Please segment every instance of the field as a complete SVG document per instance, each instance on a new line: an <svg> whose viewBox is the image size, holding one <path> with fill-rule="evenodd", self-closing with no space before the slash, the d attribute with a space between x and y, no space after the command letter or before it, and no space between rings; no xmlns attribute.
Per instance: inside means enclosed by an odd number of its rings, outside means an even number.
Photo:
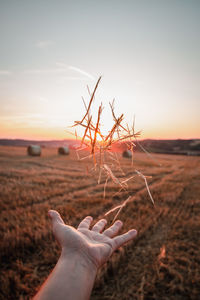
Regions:
<svg viewBox="0 0 200 300"><path fill-rule="evenodd" d="M135 168L139 170L145 175L153 176L148 181L155 203L154 208L147 192L143 179L138 177L129 182L129 191L117 195L118 187L112 182L108 183L105 200L103 197L104 181L97 186L98 176L88 172L88 167L92 167L92 162L84 160L78 161L74 152L67 156L58 156L55 149L43 149L42 157L27 157L25 147L8 147L0 146L0 153L0 252L1 258L0 299L28 299L32 297L55 264L59 255L59 249L52 235L49 219L47 213L49 208L58 210L66 222L76 227L80 220L87 215L92 215L96 220L103 216L105 212L124 201L129 195L134 195L133 200L121 211L120 218L124 223L123 231L133 228L138 229L138 237L124 248L117 251L109 262L98 275L91 299L96 300L113 299L117 300L136 299L171 299L181 300L188 299L200 299L200 157L193 157L158 154L153 156L163 165L159 167L144 154L135 153L133 168L129 159L120 158L121 165L127 176L131 176ZM114 173L118 177L123 177L117 168ZM113 220L111 215L109 221Z"/></svg>

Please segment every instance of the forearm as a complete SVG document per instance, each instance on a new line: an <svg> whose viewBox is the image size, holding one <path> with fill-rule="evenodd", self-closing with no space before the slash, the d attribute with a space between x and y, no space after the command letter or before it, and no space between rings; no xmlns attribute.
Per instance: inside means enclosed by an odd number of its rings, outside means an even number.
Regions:
<svg viewBox="0 0 200 300"><path fill-rule="evenodd" d="M96 275L97 269L93 264L89 262L83 257L77 254L76 255L72 254L72 255L62 253L54 269L33 300L56 300L54 299L63 300L85 300L89 299L92 290Z"/></svg>

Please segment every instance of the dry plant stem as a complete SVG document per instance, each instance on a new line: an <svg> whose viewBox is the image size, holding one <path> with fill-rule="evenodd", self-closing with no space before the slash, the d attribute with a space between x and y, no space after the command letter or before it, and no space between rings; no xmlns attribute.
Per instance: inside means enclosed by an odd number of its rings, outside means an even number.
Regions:
<svg viewBox="0 0 200 300"><path fill-rule="evenodd" d="M85 138L87 134L88 129L90 128L90 125L92 118L91 116L88 121L88 125L85 130L81 143L81 146L84 142Z"/></svg>
<svg viewBox="0 0 200 300"><path fill-rule="evenodd" d="M81 159L78 152L87 148L85 145L85 147L81 146L82 147L78 147L75 149L78 160L82 160Z"/></svg>
<svg viewBox="0 0 200 300"><path fill-rule="evenodd" d="M88 155L79 159L80 161L90 158L94 157L93 156L91 153L90 155ZM97 156L99 153L96 153Z"/></svg>
<svg viewBox="0 0 200 300"><path fill-rule="evenodd" d="M125 184L126 183L137 176L134 176L136 175L132 176L128 178L121 182L121 184Z"/></svg>
<svg viewBox="0 0 200 300"><path fill-rule="evenodd" d="M113 181L115 183L118 185L118 183L121 187L121 184L118 178L116 178L111 170L108 166L109 165L104 164L103 167L105 170L107 174Z"/></svg>
<svg viewBox="0 0 200 300"><path fill-rule="evenodd" d="M83 97L82 96L83 103L85 107L87 113L87 108L86 103ZM88 115L89 117L89 113L88 111Z"/></svg>
<svg viewBox="0 0 200 300"><path fill-rule="evenodd" d="M143 151L157 164L161 167L162 165L159 163L157 161L145 148L141 145L137 139L136 135L135 138L136 142Z"/></svg>
<svg viewBox="0 0 200 300"><path fill-rule="evenodd" d="M115 101L114 99L112 103L113 104L109 103L110 105L113 117L113 118L116 124L118 121L118 120L115 115L114 110L114 101ZM120 124L119 125L125 132L126 130L127 129Z"/></svg>
<svg viewBox="0 0 200 300"><path fill-rule="evenodd" d="M79 160L82 160L93 157L94 167L95 172L98 166L99 173L98 180L98 185L101 182L102 172L104 172L106 176L106 180L104 186L104 198L105 198L107 183L110 178L115 184L119 186L119 190L118 193L128 189L128 182L136 176L132 176L123 180L119 180L113 173L112 168L114 162L118 169L125 175L121 167L117 154L115 152L115 155L109 151L114 143L122 141L127 141L127 145L130 149L132 153L132 166L133 164L133 152L135 144L133 143L133 139L135 139L139 146L150 156L148 152L140 145L136 138L140 136L140 132L135 132L135 118L133 121L133 125L131 129L127 124L126 126L122 125L124 114L122 114L117 118L114 111L114 99L110 106L112 115L114 123L111 129L107 135L103 135L100 128L100 123L102 111L103 109L102 104L99 106L97 119L95 123L93 122L92 117L91 111L92 103L94 99L97 88L101 79L100 76L91 95L90 91L88 86L87 88L90 96L90 100L88 106L86 104L84 99L82 97L86 112L81 121L75 121L73 126L80 126L84 128L84 132L83 136L81 140L81 149L84 149L83 146L84 145L90 149L90 155L85 156L81 158L80 157L77 149L77 155ZM146 177L136 170L136 173L144 179L147 190L153 204L155 203L149 189ZM106 156L107 152L109 154L109 158L112 159L113 163L108 163L106 160ZM125 201L120 207L119 212L126 205L127 201ZM100 155L99 160L96 159L96 155ZM101 141L97 140L100 136ZM117 140L115 137L117 134Z"/></svg>
<svg viewBox="0 0 200 300"><path fill-rule="evenodd" d="M77 150L76 151L77 159L80 160L80 157Z"/></svg>
<svg viewBox="0 0 200 300"><path fill-rule="evenodd" d="M80 123L82 123L87 115L88 115L92 102L94 98L95 93L101 79L101 76L100 76L97 82L91 97L90 102L87 109L86 113L82 119Z"/></svg>
<svg viewBox="0 0 200 300"><path fill-rule="evenodd" d="M123 119L123 113L116 121L116 122L113 126L110 132L106 138L105 139L106 142L110 137L110 143L112 140L112 138L116 130L120 124Z"/></svg>
<svg viewBox="0 0 200 300"><path fill-rule="evenodd" d="M121 207L121 205L119 205L113 208L107 212L106 212L104 216L106 216L113 212Z"/></svg>
<svg viewBox="0 0 200 300"><path fill-rule="evenodd" d="M92 148L91 153L94 154L94 151L96 142L97 134L99 126L100 118L102 111L102 103L101 106L99 108L98 113L98 117L95 130L93 144L92 143Z"/></svg>
<svg viewBox="0 0 200 300"><path fill-rule="evenodd" d="M114 198L117 194L118 195L125 189L120 188L113 196Z"/></svg>
<svg viewBox="0 0 200 300"><path fill-rule="evenodd" d="M136 170L135 170L138 175L144 179L147 190L151 200L153 204L154 206L155 204L155 203L150 191L146 178L140 171Z"/></svg>
<svg viewBox="0 0 200 300"><path fill-rule="evenodd" d="M122 175L126 175L125 174L122 168L121 167L119 160L119 159L116 152L115 153L109 152L108 152L110 156L111 159L115 162L116 162L118 167L122 174ZM114 156L116 157L113 157Z"/></svg>
<svg viewBox="0 0 200 300"><path fill-rule="evenodd" d="M123 208L123 206L124 208L129 200L130 202L131 197L129 196L122 204L108 211L105 215L106 216L112 212L118 209L119 209L114 218L112 222L113 223L114 223L120 213Z"/></svg>

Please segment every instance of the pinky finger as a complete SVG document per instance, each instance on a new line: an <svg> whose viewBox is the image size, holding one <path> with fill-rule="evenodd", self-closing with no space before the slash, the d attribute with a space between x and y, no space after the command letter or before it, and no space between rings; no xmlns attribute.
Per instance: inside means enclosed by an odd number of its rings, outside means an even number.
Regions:
<svg viewBox="0 0 200 300"><path fill-rule="evenodd" d="M118 236L114 238L113 239L113 247L115 251L117 249L129 241L135 238L137 234L137 231L134 229L133 229L129 231L128 232Z"/></svg>

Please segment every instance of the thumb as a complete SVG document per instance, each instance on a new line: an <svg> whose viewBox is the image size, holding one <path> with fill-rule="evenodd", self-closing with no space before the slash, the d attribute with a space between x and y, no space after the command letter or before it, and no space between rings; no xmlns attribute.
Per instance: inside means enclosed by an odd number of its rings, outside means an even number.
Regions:
<svg viewBox="0 0 200 300"><path fill-rule="evenodd" d="M60 215L57 211L53 210L49 210L48 213L49 217L50 216L52 223L53 226L57 224L64 224L64 223Z"/></svg>

